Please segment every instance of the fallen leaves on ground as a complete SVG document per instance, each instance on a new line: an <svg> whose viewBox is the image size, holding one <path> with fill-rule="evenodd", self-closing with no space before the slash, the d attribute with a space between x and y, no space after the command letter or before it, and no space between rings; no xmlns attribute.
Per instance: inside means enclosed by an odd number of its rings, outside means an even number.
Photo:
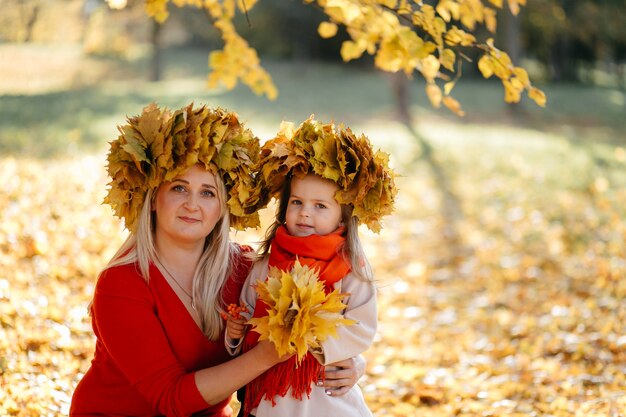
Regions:
<svg viewBox="0 0 626 417"><path fill-rule="evenodd" d="M379 332L375 343L366 354L369 370L361 382L368 403L376 416L581 416L626 417L626 216L624 210L626 191L605 186L585 189L532 184L538 170L520 168L511 172L496 167L474 175L450 175L464 215L450 220L443 217L439 189L419 167L398 180L398 212L386 219L380 236L363 229L363 243L379 279ZM67 416L72 391L90 364L94 341L87 310L97 274L126 236L108 206L100 205L105 193L104 155L69 160L40 162L8 158L0 159L0 278L0 414L14 416ZM249 234L238 234L235 239L246 244Z"/></svg>

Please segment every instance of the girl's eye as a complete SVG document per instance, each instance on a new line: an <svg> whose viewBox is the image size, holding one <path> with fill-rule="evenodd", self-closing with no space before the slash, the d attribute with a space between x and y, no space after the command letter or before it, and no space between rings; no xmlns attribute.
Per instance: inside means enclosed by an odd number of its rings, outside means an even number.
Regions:
<svg viewBox="0 0 626 417"><path fill-rule="evenodd" d="M291 204L294 205L301 205L302 203L301 201L297 199L293 199L292 201L291 199Z"/></svg>
<svg viewBox="0 0 626 417"><path fill-rule="evenodd" d="M320 209L324 209L327 207L323 204L321 203L317 203L319 204L316 204L316 207Z"/></svg>

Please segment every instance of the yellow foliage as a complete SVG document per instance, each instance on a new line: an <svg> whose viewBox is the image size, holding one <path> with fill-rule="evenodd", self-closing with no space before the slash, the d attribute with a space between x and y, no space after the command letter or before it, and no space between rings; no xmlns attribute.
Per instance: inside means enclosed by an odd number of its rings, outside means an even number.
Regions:
<svg viewBox="0 0 626 417"><path fill-rule="evenodd" d="M438 74L439 73L440 63L438 59L432 55L429 55L421 61L421 66L420 70L424 77L428 81L434 81Z"/></svg>
<svg viewBox="0 0 626 417"><path fill-rule="evenodd" d="M208 84L212 89L221 83L228 89L233 89L239 80L250 87L252 91L259 95L265 94L270 101L276 99L278 91L268 73L261 67L259 58L255 49L251 48L248 44L235 30L230 20L219 18L214 25L221 30L225 45L221 51L215 51L210 54L209 65L213 71L209 75Z"/></svg>
<svg viewBox="0 0 626 417"><path fill-rule="evenodd" d="M473 35L462 30L455 26L452 26L446 33L445 38L446 44L450 46L471 46L476 43L476 39Z"/></svg>
<svg viewBox="0 0 626 417"><path fill-rule="evenodd" d="M459 116L464 116L465 114L461 107L460 103L455 99L449 96L444 96L442 100L444 105L450 110Z"/></svg>
<svg viewBox="0 0 626 417"><path fill-rule="evenodd" d="M366 43L362 41L358 42L350 41L343 41L341 48L341 52L342 59L346 62L360 57L366 49Z"/></svg>
<svg viewBox="0 0 626 417"><path fill-rule="evenodd" d="M335 36L337 32L338 28L337 25L331 22L321 22L319 26L318 27L318 32L321 38L331 38Z"/></svg>
<svg viewBox="0 0 626 417"><path fill-rule="evenodd" d="M383 71L392 72L402 71L410 77L415 71L419 71L430 84L435 78L450 79L449 75L439 71L434 75L430 63L431 57L437 50L439 63L447 71L455 73L461 64L456 62L456 48L465 47L480 49L489 57L483 56L478 63L481 73L487 78L494 75L503 81L506 100L519 101L523 92L533 92L531 97L539 106L542 101L540 92L526 78L515 75L523 86L522 90L517 89L516 81L511 79L515 67L506 53L495 48L492 39L480 43L471 32L478 31L478 25L483 25L490 33L495 33L497 26L496 9L504 8L504 0L439 0L435 6L421 1L397 0L304 0L304 4L318 6L330 19L318 25L317 32L323 39L336 36L339 26L344 26L350 38L342 43L340 54L345 62L360 58L366 52L374 57L374 65ZM205 8L214 20L213 25L221 32L225 47L210 54L209 65L212 71L209 76L208 85L212 89L221 84L230 90L240 82L246 84L257 94L266 96L271 100L276 99L278 92L270 75L262 68L256 52L236 31L232 23L236 11L248 12L259 0L172 0L178 7L186 5ZM160 22L168 18L167 0L145 0L146 12ZM513 14L519 13L520 7L526 4L526 0L506 0ZM452 23L460 21L465 30Z"/></svg>
<svg viewBox="0 0 626 417"><path fill-rule="evenodd" d="M521 90L519 82L516 82L516 78L513 78L509 80L503 80L502 83L504 87L505 98L505 102L510 103L515 103L520 101L521 97Z"/></svg>
<svg viewBox="0 0 626 417"><path fill-rule="evenodd" d="M430 102L433 107L438 108L440 107L443 95L441 90L440 87L433 83L431 84L427 84L426 87L426 92Z"/></svg>
<svg viewBox="0 0 626 417"><path fill-rule="evenodd" d="M278 197L289 173L301 177L309 173L313 173L336 183L339 188L334 198L341 204L351 205L354 209L352 215L374 232L381 231L380 218L393 213L395 198L398 190L395 184L395 174L389 166L389 155L379 150L375 151L366 135L355 135L350 129L343 126L336 127L334 123L324 124L311 117L294 130L292 124L283 124L276 137L263 144L258 165L257 179L261 197L259 204L263 207L271 198Z"/></svg>
<svg viewBox="0 0 626 417"><path fill-rule="evenodd" d="M236 228L257 227L259 223L258 215L249 215L249 207L256 204L252 175L259 149L259 140L239 122L236 114L217 109L210 109L204 106L195 108L191 105L172 112L152 104L144 109L141 115L129 118L127 124L119 127L120 135L110 145L107 168L110 178L108 194L103 201L112 207L116 216L124 219L126 228L134 232L137 226L137 220L147 192L172 179L198 162L222 177L228 192L227 205L231 214L231 225Z"/></svg>
<svg viewBox="0 0 626 417"><path fill-rule="evenodd" d="M485 26L491 33L495 33L496 31L497 26L496 11L492 9L486 8L484 11Z"/></svg>
<svg viewBox="0 0 626 417"><path fill-rule="evenodd" d="M480 71L484 78L488 79L489 78L493 75L494 71L494 65L493 61L490 56L486 54L481 57L478 62L478 67Z"/></svg>
<svg viewBox="0 0 626 417"><path fill-rule="evenodd" d="M509 7L513 15L515 15L519 14L520 10L520 5L525 7L526 3L526 0L508 0Z"/></svg>
<svg viewBox="0 0 626 417"><path fill-rule="evenodd" d="M444 48L439 57L442 66L452 72L454 71L454 66L456 58L456 55L454 51L450 49L446 48Z"/></svg>
<svg viewBox="0 0 626 417"><path fill-rule="evenodd" d="M532 87L529 91L528 96L533 100L541 107L545 107L547 99L546 98L545 94L540 90L536 88Z"/></svg>
<svg viewBox="0 0 626 417"><path fill-rule="evenodd" d="M168 18L169 14L167 10L167 4L168 0L145 0L145 9L147 14L155 19L157 22L162 23Z"/></svg>
<svg viewBox="0 0 626 417"><path fill-rule="evenodd" d="M452 0L440 0L437 5L436 8L437 13L447 22L449 22L453 19L455 20L459 20L459 14L460 10L459 5L456 1Z"/></svg>
<svg viewBox="0 0 626 417"><path fill-rule="evenodd" d="M456 84L455 80L444 84L444 93L445 95L449 95Z"/></svg>
<svg viewBox="0 0 626 417"><path fill-rule="evenodd" d="M319 279L318 271L302 265L297 260L290 271L283 271L274 267L270 268L268 279L264 282L257 282L256 289L258 296L268 307L266 316L250 319L249 324L253 324L253 330L260 334L259 340L268 340L273 343L279 355L296 354L299 363L310 349L321 349L321 343L329 337L335 336L337 327L343 325L353 325L354 321L343 317L342 313L346 307L341 300L347 296L335 290L326 295L324 285Z"/></svg>

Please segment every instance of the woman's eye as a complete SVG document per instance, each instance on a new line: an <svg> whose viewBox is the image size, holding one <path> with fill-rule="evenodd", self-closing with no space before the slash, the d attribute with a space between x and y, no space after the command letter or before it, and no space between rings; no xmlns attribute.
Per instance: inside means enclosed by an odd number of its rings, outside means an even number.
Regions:
<svg viewBox="0 0 626 417"><path fill-rule="evenodd" d="M185 188L181 185L176 185L172 187L172 190L176 192L184 192L185 190Z"/></svg>
<svg viewBox="0 0 626 417"><path fill-rule="evenodd" d="M215 197L215 193L211 190L205 190L203 191L202 192L202 196L206 198Z"/></svg>

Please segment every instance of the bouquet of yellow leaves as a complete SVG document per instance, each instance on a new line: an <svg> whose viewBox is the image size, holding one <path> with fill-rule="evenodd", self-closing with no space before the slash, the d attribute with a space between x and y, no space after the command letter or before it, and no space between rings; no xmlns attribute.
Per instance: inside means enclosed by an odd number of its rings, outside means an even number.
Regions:
<svg viewBox="0 0 626 417"><path fill-rule="evenodd" d="M260 334L259 340L268 340L273 343L279 355L296 353L298 364L302 361L309 349L321 348L321 343L330 336L335 336L337 327L341 325L352 325L356 321L343 318L342 311L347 307L342 301L347 295L335 290L327 295L324 290L324 284L318 279L319 275L317 271L301 264L297 260L290 271L284 271L272 266L269 271L269 278L264 282L259 282L256 287L257 295L268 307L266 316L253 318L248 322L254 326L253 330Z"/></svg>

